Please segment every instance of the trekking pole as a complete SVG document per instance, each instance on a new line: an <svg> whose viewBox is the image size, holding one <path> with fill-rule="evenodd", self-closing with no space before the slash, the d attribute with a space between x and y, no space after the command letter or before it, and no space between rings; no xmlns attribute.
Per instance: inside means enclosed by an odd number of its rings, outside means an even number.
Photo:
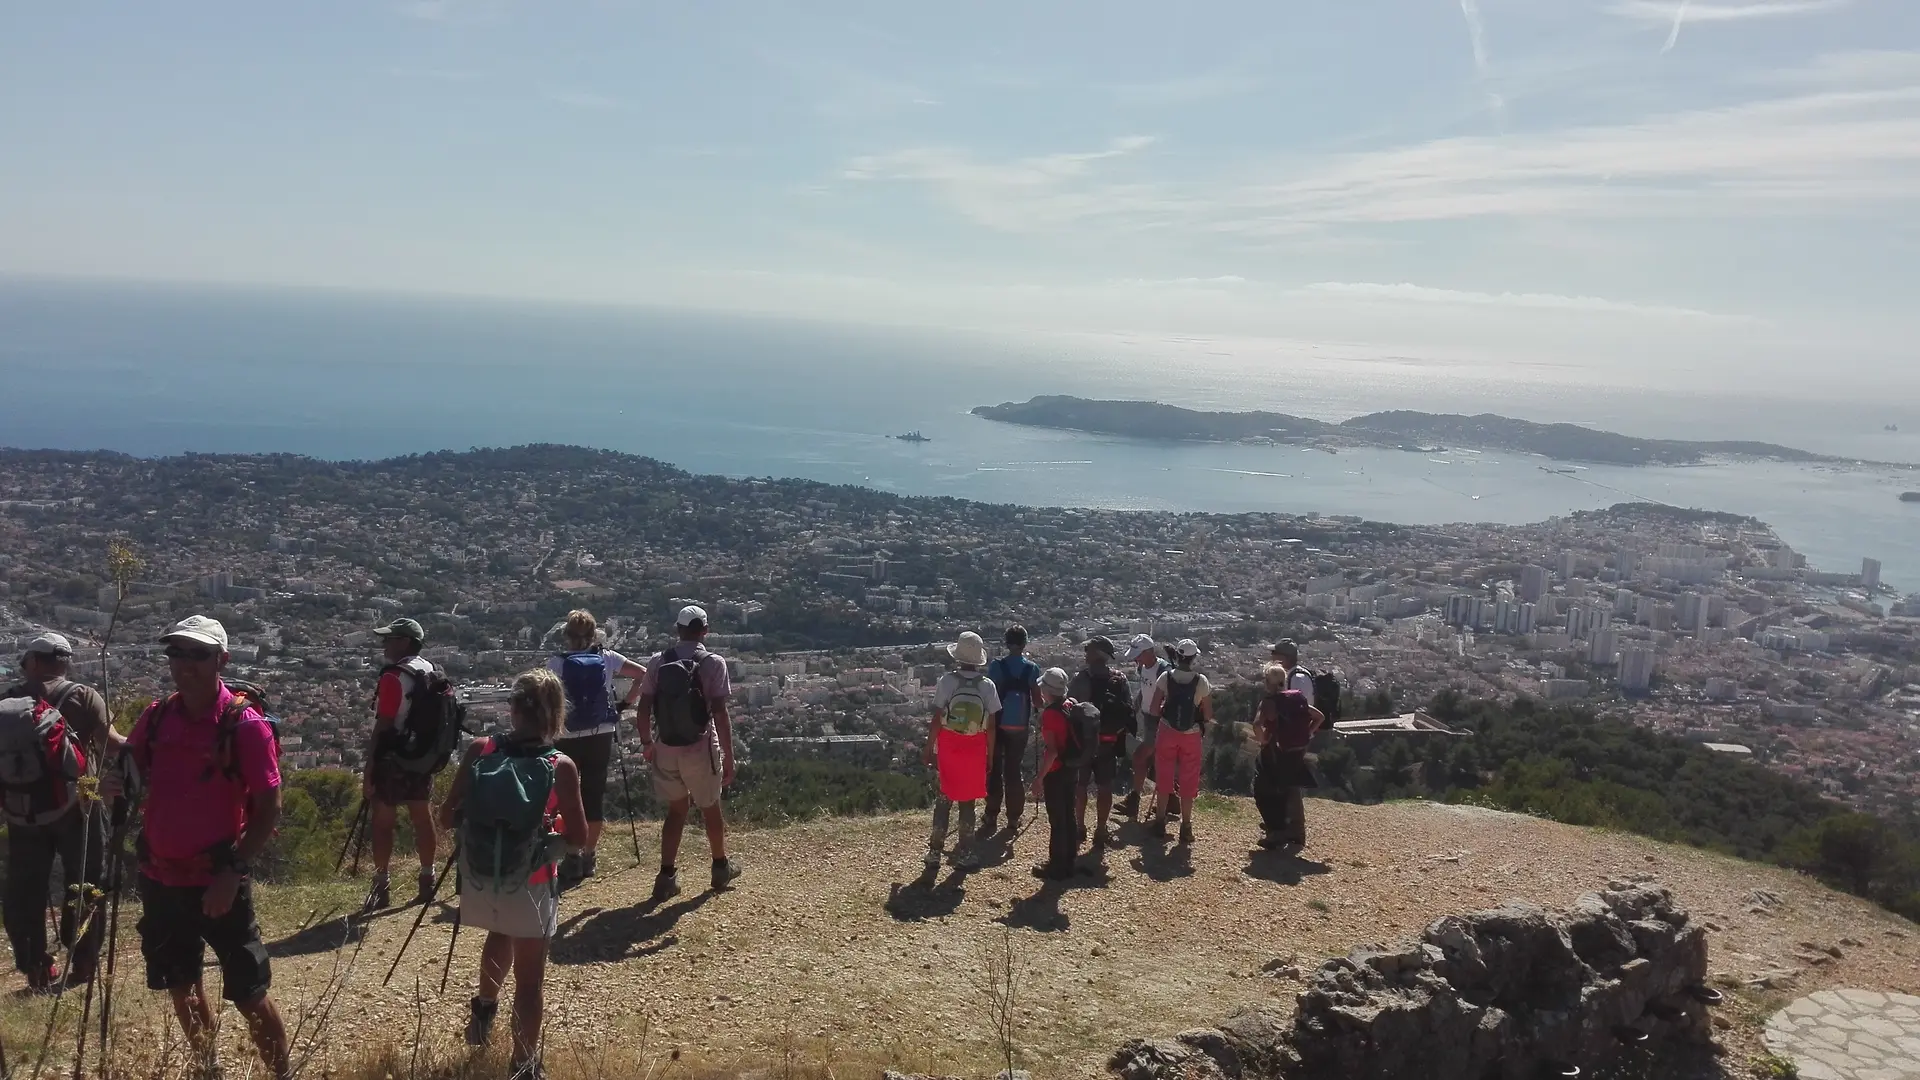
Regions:
<svg viewBox="0 0 1920 1080"><path fill-rule="evenodd" d="M135 802L132 797L123 794L116 802L114 810L114 832L109 854L110 862L105 875L109 892L106 936L106 954L99 1035L100 1071L103 1078L110 1076L111 1042L111 1020L117 956L117 931L121 897L124 890L123 872L126 860L126 841L133 825ZM4 1068L0 1066L0 1076L4 1076Z"/></svg>
<svg viewBox="0 0 1920 1080"><path fill-rule="evenodd" d="M370 806L364 798L362 804L361 826L358 832L358 839L353 842L353 857L349 876L358 877L361 855L366 845L368 829L370 825L368 818L370 814Z"/></svg>
<svg viewBox="0 0 1920 1080"><path fill-rule="evenodd" d="M344 866L349 848L354 846L355 838L363 831L370 807L364 797L360 802L352 821L336 863L335 873L338 874ZM356 851L355 871L356 877L358 856Z"/></svg>
<svg viewBox="0 0 1920 1080"><path fill-rule="evenodd" d="M382 983L383 988L388 985L407 949L424 920L428 911L436 899L443 883L452 872L454 864L459 855L459 847L457 837L452 849L426 900L422 903L421 910L405 939Z"/></svg>
<svg viewBox="0 0 1920 1080"><path fill-rule="evenodd" d="M633 799L628 765L624 749L624 724L620 724L616 730L615 753L619 760L623 791L624 806L630 830L636 868L641 865L642 857L637 831L636 808Z"/></svg>
<svg viewBox="0 0 1920 1080"><path fill-rule="evenodd" d="M456 913L445 965L443 967L443 974L439 989L440 994L445 995L452 960L454 956L459 932L462 924L463 906L456 906Z"/></svg>

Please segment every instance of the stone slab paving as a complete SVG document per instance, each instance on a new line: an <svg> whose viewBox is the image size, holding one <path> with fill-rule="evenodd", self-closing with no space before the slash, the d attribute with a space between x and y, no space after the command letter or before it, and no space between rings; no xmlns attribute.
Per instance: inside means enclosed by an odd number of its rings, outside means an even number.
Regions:
<svg viewBox="0 0 1920 1080"><path fill-rule="evenodd" d="M1770 1051L1794 1061L1803 1080L1920 1080L1920 998L1894 993L1844 989L1821 991L1795 1001L1768 1020L1764 1039Z"/></svg>

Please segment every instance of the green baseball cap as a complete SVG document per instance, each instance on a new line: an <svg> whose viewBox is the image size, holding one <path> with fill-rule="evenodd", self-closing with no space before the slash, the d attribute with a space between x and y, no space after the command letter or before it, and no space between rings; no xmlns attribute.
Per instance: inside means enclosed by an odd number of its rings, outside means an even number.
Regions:
<svg viewBox="0 0 1920 1080"><path fill-rule="evenodd" d="M410 618L400 618L384 626L375 628L372 632L379 637L399 636L409 638L416 642L424 643L425 632L420 623Z"/></svg>

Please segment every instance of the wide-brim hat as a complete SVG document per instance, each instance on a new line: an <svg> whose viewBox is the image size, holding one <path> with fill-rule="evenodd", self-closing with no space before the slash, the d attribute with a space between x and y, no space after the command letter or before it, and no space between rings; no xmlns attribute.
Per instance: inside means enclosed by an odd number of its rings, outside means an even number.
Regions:
<svg viewBox="0 0 1920 1080"><path fill-rule="evenodd" d="M976 632L963 632L954 644L948 646L948 654L960 664L971 666L983 666L988 662L988 656L984 641Z"/></svg>

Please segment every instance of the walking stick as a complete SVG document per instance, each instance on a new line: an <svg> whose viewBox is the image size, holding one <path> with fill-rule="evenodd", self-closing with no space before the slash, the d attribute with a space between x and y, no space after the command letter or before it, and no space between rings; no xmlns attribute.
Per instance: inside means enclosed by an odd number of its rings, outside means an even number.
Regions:
<svg viewBox="0 0 1920 1080"><path fill-rule="evenodd" d="M122 876L126 859L126 840L131 831L135 803L131 797L123 795L115 804L114 837L109 855L111 860L106 874L109 892L105 963L99 1038L102 1077L110 1076L111 1042L110 1020L112 1013L117 954L117 927L124 884ZM4 1076L4 1067L0 1067L0 1076Z"/></svg>
<svg viewBox="0 0 1920 1080"><path fill-rule="evenodd" d="M358 839L353 842L353 857L350 872L351 876L358 877L361 854L364 850L368 836L370 809L370 805L363 798L362 803L361 827L358 831Z"/></svg>
<svg viewBox="0 0 1920 1080"><path fill-rule="evenodd" d="M355 843L355 838L363 832L370 807L364 797L360 802L352 821L336 863L335 874L339 873L345 863L347 852ZM358 854L356 850L355 867L354 873L357 877Z"/></svg>
<svg viewBox="0 0 1920 1080"><path fill-rule="evenodd" d="M444 995L446 988L459 932L462 924L463 906L456 906L456 913L445 965L443 967L443 974L439 989L440 994Z"/></svg>
<svg viewBox="0 0 1920 1080"><path fill-rule="evenodd" d="M459 852L459 847L457 837L452 849L426 900L422 903L421 910L395 957L392 965L382 983L383 987L389 984L410 943L437 897L443 883L451 873Z"/></svg>
<svg viewBox="0 0 1920 1080"><path fill-rule="evenodd" d="M637 832L636 809L633 800L628 766L624 751L624 723L616 729L615 753L619 760L623 791L624 806L629 825L636 867L641 866L642 858Z"/></svg>

